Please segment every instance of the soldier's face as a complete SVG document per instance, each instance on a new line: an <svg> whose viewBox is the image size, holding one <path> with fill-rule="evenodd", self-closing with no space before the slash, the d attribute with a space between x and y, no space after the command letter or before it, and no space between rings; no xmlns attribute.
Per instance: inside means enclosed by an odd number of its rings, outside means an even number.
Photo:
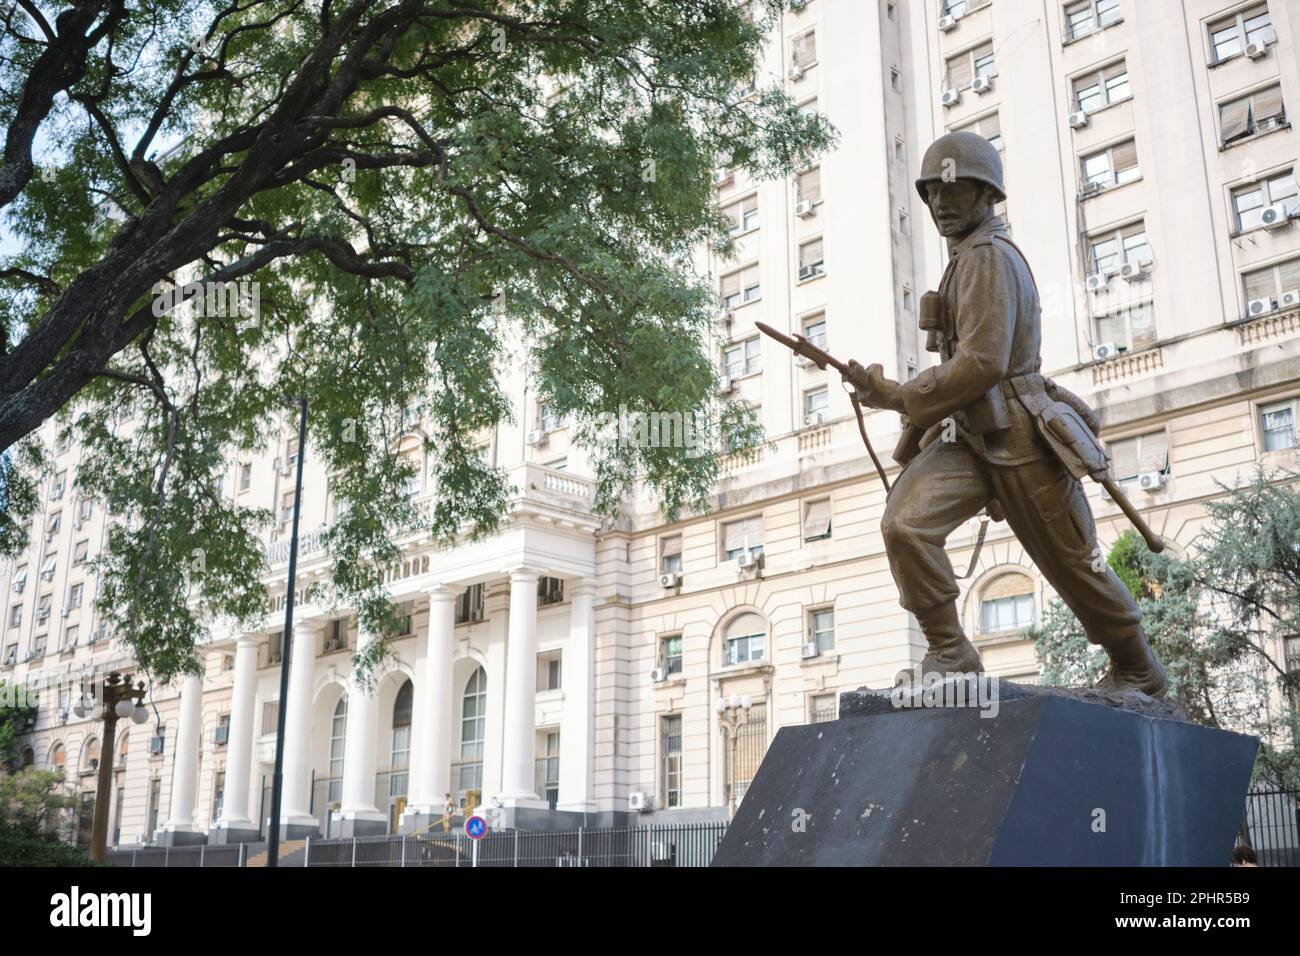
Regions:
<svg viewBox="0 0 1300 956"><path fill-rule="evenodd" d="M953 181L934 181L926 184L928 203L932 218L940 234L946 238L963 238L974 230L987 217L991 204L988 189L984 184L969 180L958 179Z"/></svg>

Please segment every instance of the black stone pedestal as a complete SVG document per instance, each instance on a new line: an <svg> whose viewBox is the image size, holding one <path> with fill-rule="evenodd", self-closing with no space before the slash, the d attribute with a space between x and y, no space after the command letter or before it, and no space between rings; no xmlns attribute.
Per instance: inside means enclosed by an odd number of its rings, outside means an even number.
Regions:
<svg viewBox="0 0 1300 956"><path fill-rule="evenodd" d="M1230 858L1257 747L1256 738L1006 683L997 707L892 708L878 698L838 721L780 729L714 857L713 866L858 865L1226 866Z"/></svg>

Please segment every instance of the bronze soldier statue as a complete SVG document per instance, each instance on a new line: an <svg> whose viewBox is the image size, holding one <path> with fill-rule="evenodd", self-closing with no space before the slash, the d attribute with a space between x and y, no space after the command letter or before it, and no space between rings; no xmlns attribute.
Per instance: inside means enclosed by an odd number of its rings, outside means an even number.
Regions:
<svg viewBox="0 0 1300 956"><path fill-rule="evenodd" d="M942 361L904 384L885 378L882 367L848 363L860 403L901 413L905 429L893 457L904 467L889 494L882 522L883 538L902 606L915 615L929 643L922 671L971 672L982 668L979 654L964 633L956 605L959 589L944 545L951 531L986 508L995 520L1006 520L1041 572L1082 623L1089 641L1105 648L1111 666L1097 688L1112 692L1138 690L1157 698L1166 692L1167 676L1147 644L1135 598L1100 556L1093 519L1078 476L1104 476L1109 458L1097 439L1098 418L1082 401L1040 374L1041 313L1037 288L1026 258L1011 240L994 204L1005 199L1002 165L996 149L981 135L960 131L943 136L925 154L917 187L939 232L948 240L950 258L938 291L923 296L921 326L929 332L928 349L939 352Z"/></svg>

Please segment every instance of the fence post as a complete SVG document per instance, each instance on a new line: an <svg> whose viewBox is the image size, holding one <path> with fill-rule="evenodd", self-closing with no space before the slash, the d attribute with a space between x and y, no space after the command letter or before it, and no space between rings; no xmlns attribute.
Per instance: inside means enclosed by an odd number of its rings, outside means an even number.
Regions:
<svg viewBox="0 0 1300 956"><path fill-rule="evenodd" d="M304 848L304 868L309 866L311 840L311 836L307 836Z"/></svg>
<svg viewBox="0 0 1300 956"><path fill-rule="evenodd" d="M354 835L352 842L351 864L351 868L356 868L357 839Z"/></svg>
<svg viewBox="0 0 1300 956"><path fill-rule="evenodd" d="M514 848L514 868L518 868L519 864L519 830L515 829Z"/></svg>
<svg viewBox="0 0 1300 956"><path fill-rule="evenodd" d="M246 868L246 850L247 844L241 842L238 849L237 866L239 868Z"/></svg>
<svg viewBox="0 0 1300 956"><path fill-rule="evenodd" d="M170 846L166 847L165 846L164 868L169 868L170 852Z"/></svg>
<svg viewBox="0 0 1300 956"><path fill-rule="evenodd" d="M458 868L461 855L461 841L460 832L457 830L455 843L454 866Z"/></svg>
<svg viewBox="0 0 1300 956"><path fill-rule="evenodd" d="M403 868L405 867L407 840L407 835L403 834L401 838L401 854L399 867Z"/></svg>
<svg viewBox="0 0 1300 956"><path fill-rule="evenodd" d="M583 827L578 827L577 854L577 866L584 867L585 865L583 861Z"/></svg>
<svg viewBox="0 0 1300 956"><path fill-rule="evenodd" d="M132 868L135 868L137 866L138 850L132 850Z"/></svg>
<svg viewBox="0 0 1300 956"><path fill-rule="evenodd" d="M200 860L199 867L203 868L205 864L205 854L206 846L202 843L200 846Z"/></svg>

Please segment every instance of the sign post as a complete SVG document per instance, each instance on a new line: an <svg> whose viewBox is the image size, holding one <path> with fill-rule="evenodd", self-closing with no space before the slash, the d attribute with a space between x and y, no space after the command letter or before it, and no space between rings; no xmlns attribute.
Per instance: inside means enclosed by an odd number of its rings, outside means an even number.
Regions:
<svg viewBox="0 0 1300 956"><path fill-rule="evenodd" d="M486 833L487 829L487 823L485 818L476 812L470 815L465 822L465 830L472 843L472 867L477 867L478 863L479 843Z"/></svg>

